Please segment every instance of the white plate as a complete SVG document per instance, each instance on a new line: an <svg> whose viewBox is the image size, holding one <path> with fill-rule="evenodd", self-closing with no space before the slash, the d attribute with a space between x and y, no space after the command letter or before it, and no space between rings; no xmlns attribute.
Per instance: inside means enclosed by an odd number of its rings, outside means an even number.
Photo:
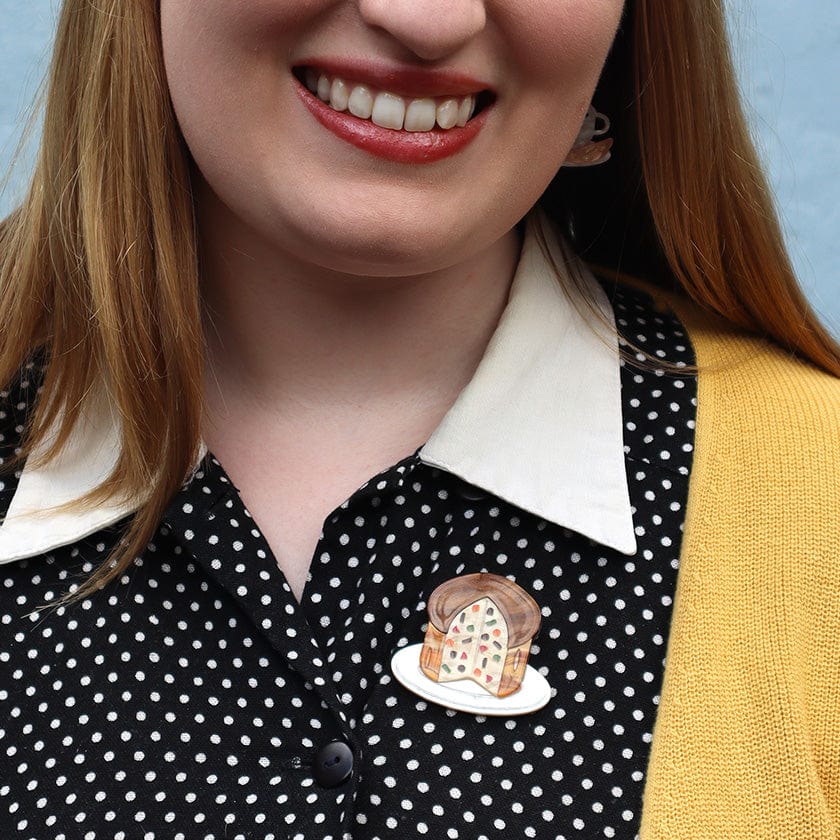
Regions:
<svg viewBox="0 0 840 840"><path fill-rule="evenodd" d="M547 704L551 696L550 683L535 669L526 664L526 672L519 690L508 696L500 698L485 691L468 679L442 683L435 682L424 674L419 665L422 643L399 649L391 659L391 668L394 676L405 688L426 700L454 710L489 716L513 716L531 713L540 709Z"/></svg>

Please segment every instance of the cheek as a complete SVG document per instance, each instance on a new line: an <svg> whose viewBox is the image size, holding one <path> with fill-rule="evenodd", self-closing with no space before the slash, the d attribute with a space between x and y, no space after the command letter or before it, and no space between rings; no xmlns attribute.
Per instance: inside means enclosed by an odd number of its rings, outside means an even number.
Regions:
<svg viewBox="0 0 840 840"><path fill-rule="evenodd" d="M262 0L240 3L229 0L160 0L161 39L167 82L174 109L183 135L197 160L211 160L226 154L225 145L236 113L238 122L249 112L242 104L253 100L253 96L242 93L257 88L267 92L279 81L276 69L267 62L258 63L247 59L255 53L255 33L261 33L278 19L277 8L280 4Z"/></svg>
<svg viewBox="0 0 840 840"><path fill-rule="evenodd" d="M517 180L514 189L526 205L540 195L562 165L578 133L621 19L622 3L617 0L553 0L549 2L526 2L511 0L501 24L506 26L509 64L505 69L515 91L514 120L517 130L506 135L507 159L528 161L528 176Z"/></svg>
<svg viewBox="0 0 840 840"><path fill-rule="evenodd" d="M622 0L542 0L522 3L512 1L507 6L508 17L505 21L509 33L518 32L518 38L508 37L508 43L512 45L510 73L518 78L520 97L520 114L532 113L534 131L544 138L540 157L545 157L549 169L554 158L561 163L578 132L620 23L623 9Z"/></svg>
<svg viewBox="0 0 840 840"><path fill-rule="evenodd" d="M512 63L520 67L532 86L551 88L562 96L565 89L557 84L572 85L597 79L615 36L623 11L623 0L534 0L530 2L515 1L505 4L501 25L517 35L508 39L512 49Z"/></svg>
<svg viewBox="0 0 840 840"><path fill-rule="evenodd" d="M181 121L207 97L207 88L217 84L217 67L223 66L227 58L225 45L218 42L217 28L224 23L224 15L216 0L205 0L206 7L203 13L196 0L160 0L160 16L161 40L167 83L176 113Z"/></svg>
<svg viewBox="0 0 840 840"><path fill-rule="evenodd" d="M214 98L225 95L230 85L237 79L242 80L250 72L248 57L256 51L261 41L272 37L273 29L291 26L283 13L284 4L262 0L235 2L231 0L160 0L160 19L162 46L168 82L174 97Z"/></svg>

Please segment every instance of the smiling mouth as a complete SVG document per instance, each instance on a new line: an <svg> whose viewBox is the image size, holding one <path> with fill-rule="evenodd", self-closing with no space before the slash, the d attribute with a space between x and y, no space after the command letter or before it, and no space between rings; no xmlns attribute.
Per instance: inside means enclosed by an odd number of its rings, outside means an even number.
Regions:
<svg viewBox="0 0 840 840"><path fill-rule="evenodd" d="M392 131L415 133L437 131L449 131L455 128L462 128L492 103L494 96L488 89L464 95L405 97L369 84L348 80L312 67L301 67L294 70L294 75L310 92L334 111L349 114L358 119Z"/></svg>

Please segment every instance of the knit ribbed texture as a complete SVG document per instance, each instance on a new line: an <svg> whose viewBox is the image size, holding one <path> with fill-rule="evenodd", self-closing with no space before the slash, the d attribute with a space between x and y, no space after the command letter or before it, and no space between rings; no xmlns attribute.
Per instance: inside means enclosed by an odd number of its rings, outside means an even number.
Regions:
<svg viewBox="0 0 840 840"><path fill-rule="evenodd" d="M795 360L767 342L736 335L680 299L668 299L694 342L699 369L696 445L680 571L661 703L651 754L641 832L641 840L731 840L769 838L791 840L838 840L840 817L840 381Z"/></svg>

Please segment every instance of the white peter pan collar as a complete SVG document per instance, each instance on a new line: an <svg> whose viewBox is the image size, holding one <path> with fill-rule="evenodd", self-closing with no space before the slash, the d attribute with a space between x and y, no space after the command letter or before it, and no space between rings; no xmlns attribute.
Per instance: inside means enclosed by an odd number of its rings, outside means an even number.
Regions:
<svg viewBox="0 0 840 840"><path fill-rule="evenodd" d="M629 555L637 550L625 469L618 342L611 305L588 269L566 253L541 215L533 213L528 222L523 247L507 306L476 373L419 454L424 463L439 467L521 508ZM136 505L116 502L90 507L57 508L84 496L110 475L120 449L119 423L108 405L98 404L84 412L60 456L45 464L26 464L0 532L0 564L38 555L78 540L116 523L136 510ZM558 271L577 272L580 283L558 275ZM542 251L540 238L549 246L550 260Z"/></svg>
<svg viewBox="0 0 840 840"><path fill-rule="evenodd" d="M626 554L635 554L636 542L624 460L619 350L613 310L603 290L583 263L565 251L540 213L529 217L523 248L507 306L476 373L420 453L423 461L444 469L524 509ZM539 231L548 248L551 260L542 252ZM573 281L571 272L577 273L580 283ZM568 276L558 278L565 267Z"/></svg>

